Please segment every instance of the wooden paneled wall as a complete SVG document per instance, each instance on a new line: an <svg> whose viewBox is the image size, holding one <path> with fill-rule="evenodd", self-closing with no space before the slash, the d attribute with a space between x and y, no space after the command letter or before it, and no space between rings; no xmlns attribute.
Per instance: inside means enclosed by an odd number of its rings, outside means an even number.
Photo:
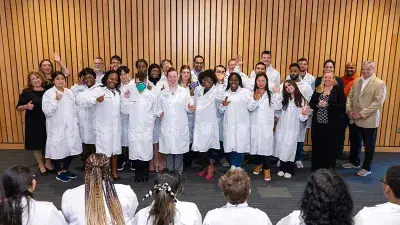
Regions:
<svg viewBox="0 0 400 225"><path fill-rule="evenodd" d="M400 145L400 134L396 133L400 123L399 108L400 89L399 84L400 42L399 38L400 12L400 0L176 0L0 0L0 74L1 78L0 105L0 144L20 144L24 142L23 129L23 114L15 111L15 106L20 92L26 85L26 74L31 70L37 70L39 61L44 58L50 58L54 52L60 53L62 59L73 74L68 80L70 85L77 79L77 74L83 67L91 66L94 58L101 55L107 64L113 54L122 55L123 63L133 69L135 60L143 58L152 63L158 63L165 58L171 59L177 67L192 61L193 57L198 54L205 56L207 69L219 64L226 64L229 59L241 54L244 60L243 71L248 74L260 59L260 53L264 50L272 50L272 65L281 72L282 80L288 71L288 65L303 56L309 60L309 72L316 76L321 74L324 60L331 58L337 61L337 75L343 74L345 63L351 61L356 62L358 71L363 60L374 60L377 65L377 76L387 82L387 99L383 110L377 145L383 147L394 147Z"/></svg>

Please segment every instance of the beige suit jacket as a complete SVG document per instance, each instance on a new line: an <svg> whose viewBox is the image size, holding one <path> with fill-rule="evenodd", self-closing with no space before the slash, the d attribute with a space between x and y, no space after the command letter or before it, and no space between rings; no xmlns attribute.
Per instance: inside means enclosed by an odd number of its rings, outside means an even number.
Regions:
<svg viewBox="0 0 400 225"><path fill-rule="evenodd" d="M367 128L378 128L380 121L380 109L383 105L386 97L386 84L381 80L374 74L369 81L363 90L361 91L363 79L362 77L358 78L355 80L347 99L346 108L346 112L352 111L353 112L359 112L362 118L355 120L355 124L360 127Z"/></svg>

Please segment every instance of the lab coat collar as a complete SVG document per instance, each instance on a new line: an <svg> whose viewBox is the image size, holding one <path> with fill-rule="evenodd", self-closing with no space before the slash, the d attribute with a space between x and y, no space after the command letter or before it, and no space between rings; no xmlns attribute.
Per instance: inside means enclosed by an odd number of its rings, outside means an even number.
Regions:
<svg viewBox="0 0 400 225"><path fill-rule="evenodd" d="M224 206L228 208L233 207L248 207L248 203L247 202L241 203L243 204L234 205L228 202L228 203Z"/></svg>

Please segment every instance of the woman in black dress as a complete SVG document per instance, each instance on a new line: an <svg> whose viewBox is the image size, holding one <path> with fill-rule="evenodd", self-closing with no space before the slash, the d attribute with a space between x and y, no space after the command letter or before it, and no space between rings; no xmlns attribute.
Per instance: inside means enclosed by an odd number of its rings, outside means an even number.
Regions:
<svg viewBox="0 0 400 225"><path fill-rule="evenodd" d="M25 88L20 95L19 100L17 106L17 111L25 111L25 149L33 151L35 158L39 166L40 172L42 175L46 175L50 172L55 172L53 171L50 159L46 159L46 163L44 165L43 156L43 150L45 149L46 141L46 133L45 116L42 110L42 97L46 90L45 87L45 79L41 73L37 72L30 72L27 77L28 83L26 90Z"/></svg>
<svg viewBox="0 0 400 225"><path fill-rule="evenodd" d="M335 168L336 160L336 154L340 147L340 133L342 129L340 125L345 107L345 98L343 89L338 84L333 73L325 73L321 83L316 89L311 98L309 105L314 110L311 130L312 140L312 172L321 168Z"/></svg>

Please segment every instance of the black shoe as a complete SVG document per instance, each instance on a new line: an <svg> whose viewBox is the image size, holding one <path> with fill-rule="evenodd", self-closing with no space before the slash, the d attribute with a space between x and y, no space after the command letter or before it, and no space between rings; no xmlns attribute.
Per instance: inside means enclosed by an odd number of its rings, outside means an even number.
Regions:
<svg viewBox="0 0 400 225"><path fill-rule="evenodd" d="M40 174L43 176L48 176L49 173L47 171L43 172L42 173L39 169Z"/></svg>
<svg viewBox="0 0 400 225"><path fill-rule="evenodd" d="M149 179L149 176L145 176L142 178L142 182L143 182L147 183Z"/></svg>
<svg viewBox="0 0 400 225"><path fill-rule="evenodd" d="M135 177L135 183L140 183L142 181L141 177Z"/></svg>
<svg viewBox="0 0 400 225"><path fill-rule="evenodd" d="M53 169L51 170L45 167L47 173L54 174L56 173L55 169Z"/></svg>

